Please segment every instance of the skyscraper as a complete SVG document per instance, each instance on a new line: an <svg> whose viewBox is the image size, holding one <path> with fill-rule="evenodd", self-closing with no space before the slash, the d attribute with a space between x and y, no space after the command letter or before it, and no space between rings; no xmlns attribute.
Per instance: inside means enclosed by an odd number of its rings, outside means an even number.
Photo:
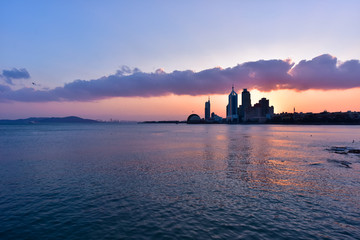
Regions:
<svg viewBox="0 0 360 240"><path fill-rule="evenodd" d="M243 89L242 96L242 104L239 108L239 116L242 121L246 121L247 115L247 114L251 109L251 101L250 92L246 90L248 89Z"/></svg>
<svg viewBox="0 0 360 240"><path fill-rule="evenodd" d="M238 114L237 110L238 106L238 96L236 92L234 90L234 86L232 86L232 90L230 94L229 95L228 99L228 104L226 109L227 115L227 120L233 122L237 122L238 120Z"/></svg>
<svg viewBox="0 0 360 240"><path fill-rule="evenodd" d="M251 105L251 101L250 92L246 90L248 89L243 89L242 96L242 105L239 106L239 118L240 122L246 122L250 121L255 122L265 122L267 118L268 119L272 119L271 118L274 113L274 108L273 106L269 107L269 100L265 98L263 98L257 103L253 106Z"/></svg>
<svg viewBox="0 0 360 240"><path fill-rule="evenodd" d="M247 89L243 89L242 96L242 105L244 108L245 109L251 108L251 100L250 93L251 92L247 91Z"/></svg>
<svg viewBox="0 0 360 240"><path fill-rule="evenodd" d="M210 97L206 103L205 101L205 120L209 120L210 118Z"/></svg>

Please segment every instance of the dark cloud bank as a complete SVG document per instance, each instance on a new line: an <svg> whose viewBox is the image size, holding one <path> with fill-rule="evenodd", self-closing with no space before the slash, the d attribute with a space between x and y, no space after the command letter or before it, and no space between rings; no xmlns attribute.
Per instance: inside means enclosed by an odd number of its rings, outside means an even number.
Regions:
<svg viewBox="0 0 360 240"><path fill-rule="evenodd" d="M204 70L200 72L186 71L175 71L171 73L166 73L160 69L153 73L145 73L137 69L131 69L127 67L123 67L112 75L93 80L76 80L63 86L48 90L36 90L32 88L23 88L16 91L5 85L0 85L0 101L18 101L35 102L58 101L88 101L113 97L129 97L138 96L142 97L161 96L170 94L181 95L204 95L228 93L232 84L239 88L257 89L261 91L268 91L282 89L292 89L298 91L313 89L329 90L334 89L346 89L360 87L360 65L359 60L351 60L341 63L333 56L325 54L308 61L304 60L295 65L289 60L262 60L240 64L234 67L225 69L215 68ZM26 70L21 73L14 71L12 77L21 76L25 78L29 75ZM3 75L10 77L10 73L3 71Z"/></svg>
<svg viewBox="0 0 360 240"><path fill-rule="evenodd" d="M14 85L13 81L11 80L16 79L26 79L30 78L30 75L27 70L23 68L22 69L18 69L14 68L10 70L3 70L2 75L0 75L0 77L4 78L6 83L11 84L9 85Z"/></svg>

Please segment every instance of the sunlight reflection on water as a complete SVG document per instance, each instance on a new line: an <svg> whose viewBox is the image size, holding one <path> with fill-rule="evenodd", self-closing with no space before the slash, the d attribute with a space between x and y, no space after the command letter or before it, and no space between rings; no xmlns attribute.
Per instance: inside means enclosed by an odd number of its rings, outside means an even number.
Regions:
<svg viewBox="0 0 360 240"><path fill-rule="evenodd" d="M214 238L226 239L231 238L280 239L297 238L360 239L360 158L358 154L339 154L325 150L335 146L345 146L360 149L360 131L357 126L292 126L270 125L180 125L152 124L130 125L100 124L96 125L58 125L0 126L0 210L1 214L0 239L48 238L89 239L107 238L111 239L122 238L138 239L179 238L203 239Z"/></svg>

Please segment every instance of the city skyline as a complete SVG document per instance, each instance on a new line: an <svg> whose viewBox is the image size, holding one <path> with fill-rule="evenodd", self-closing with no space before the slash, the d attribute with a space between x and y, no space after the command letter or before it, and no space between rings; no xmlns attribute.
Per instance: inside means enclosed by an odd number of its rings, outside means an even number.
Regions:
<svg viewBox="0 0 360 240"><path fill-rule="evenodd" d="M251 123L264 123L269 121L267 120L271 120L274 115L274 106L270 106L270 100L263 97L259 101L253 105L251 103L251 94L245 87L241 94L241 104L238 103L238 95L234 88L233 84L231 91L228 96L228 103L226 106L226 116L224 117L220 116L214 112L211 111L210 95L205 103L204 114L204 118L201 118L197 113L192 113L187 119L187 123Z"/></svg>
<svg viewBox="0 0 360 240"><path fill-rule="evenodd" d="M204 98L211 95L212 103L211 108L220 116L226 116L227 90L234 84L236 92L245 87L252 93L252 102L257 102L263 97L271 100L276 113L291 112L294 107L300 112L343 111L358 111L360 99L360 47L358 43L360 35L356 24L360 21L360 17L356 10L360 8L360 3L356 1L309 1L295 2L277 1L270 3L266 1L249 2L229 1L225 4L213 1L204 1L173 3L162 1L137 2L127 1L118 2L82 1L67 2L57 1L18 1L0 2L0 25L2 32L0 47L0 119L76 115L87 118L107 120L111 119L128 120L173 120L184 119L192 112L203 112Z"/></svg>

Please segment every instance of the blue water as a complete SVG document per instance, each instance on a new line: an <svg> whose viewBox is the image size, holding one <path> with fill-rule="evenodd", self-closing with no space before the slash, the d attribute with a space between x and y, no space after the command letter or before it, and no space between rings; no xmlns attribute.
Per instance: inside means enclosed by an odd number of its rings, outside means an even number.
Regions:
<svg viewBox="0 0 360 240"><path fill-rule="evenodd" d="M360 126L217 125L153 124L64 124L54 125L0 126L0 239L360 239L360 154L341 154L326 150L337 145L360 149Z"/></svg>

